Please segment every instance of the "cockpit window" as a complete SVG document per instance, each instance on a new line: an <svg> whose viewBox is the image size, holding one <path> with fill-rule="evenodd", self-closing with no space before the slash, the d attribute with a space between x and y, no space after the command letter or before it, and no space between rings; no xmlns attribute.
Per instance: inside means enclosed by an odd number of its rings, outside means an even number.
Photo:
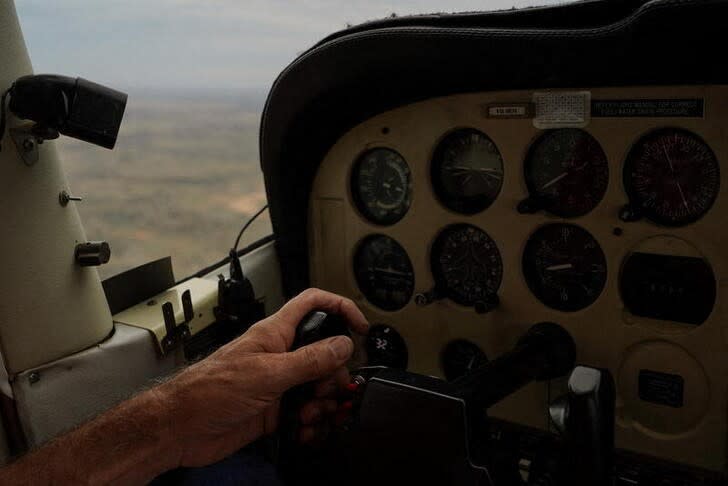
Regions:
<svg viewBox="0 0 728 486"><path fill-rule="evenodd" d="M354 24L383 17L446 11L471 11L563 3L552 0L463 0L447 1L423 0L352 2L337 0L316 0L308 3L285 0L218 1L214 3L177 0L96 2L92 0L49 2L18 0L17 9L36 72L85 77L129 93L127 111L115 150L111 151L63 137L57 144L74 194L85 198L78 206L89 240L107 240L113 249L110 263L99 268L102 279L162 256L172 255L176 277L184 277L225 256L243 223L267 202L258 154L258 127L265 96L275 78L295 56L328 34ZM273 232L266 214L245 233L241 247Z"/></svg>

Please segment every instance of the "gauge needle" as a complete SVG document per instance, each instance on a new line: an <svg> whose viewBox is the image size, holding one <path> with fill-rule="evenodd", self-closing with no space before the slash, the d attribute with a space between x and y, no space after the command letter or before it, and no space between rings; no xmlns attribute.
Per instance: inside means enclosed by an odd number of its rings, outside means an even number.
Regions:
<svg viewBox="0 0 728 486"><path fill-rule="evenodd" d="M456 166L451 166L448 170L455 172L475 172L482 173L487 176L500 180L502 177L502 173L500 170L492 168L480 168L476 167Z"/></svg>
<svg viewBox="0 0 728 486"><path fill-rule="evenodd" d="M674 168L670 157L667 151L664 141L663 141L662 145L663 151L665 155L670 168L670 171L674 173Z"/></svg>
<svg viewBox="0 0 728 486"><path fill-rule="evenodd" d="M679 182L676 182L677 187L678 189L684 205L689 212L689 207L684 194L681 186Z"/></svg>
<svg viewBox="0 0 728 486"><path fill-rule="evenodd" d="M555 184L564 178L568 175L568 172L563 172L563 173L553 179L549 181L540 188L540 190L546 189L547 188L554 184Z"/></svg>
<svg viewBox="0 0 728 486"><path fill-rule="evenodd" d="M546 267L545 270L550 271L557 271L571 269L575 266L574 265L570 263L564 263L566 264L561 264L553 265Z"/></svg>
<svg viewBox="0 0 728 486"><path fill-rule="evenodd" d="M391 185L385 182L384 183L383 181L382 186L387 189L391 188Z"/></svg>
<svg viewBox="0 0 728 486"><path fill-rule="evenodd" d="M384 268L374 267L373 270L377 272L390 274L393 275L407 276L407 277L411 276L411 274L407 272L403 272L399 271L389 268Z"/></svg>

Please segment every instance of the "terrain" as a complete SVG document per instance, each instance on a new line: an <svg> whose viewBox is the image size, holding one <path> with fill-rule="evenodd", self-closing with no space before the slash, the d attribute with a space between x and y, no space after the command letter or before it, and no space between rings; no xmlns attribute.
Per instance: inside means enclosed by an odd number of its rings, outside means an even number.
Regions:
<svg viewBox="0 0 728 486"><path fill-rule="evenodd" d="M195 95L159 95L149 93L130 96L116 148L112 151L63 137L57 143L73 194L84 198L83 202L77 203L89 240L106 240L112 247L112 261L98 269L103 279L163 256L171 255L176 278L182 278L226 256L244 222L266 202L258 155L258 129L263 97L255 94ZM240 247L271 233L267 213L245 233Z"/></svg>

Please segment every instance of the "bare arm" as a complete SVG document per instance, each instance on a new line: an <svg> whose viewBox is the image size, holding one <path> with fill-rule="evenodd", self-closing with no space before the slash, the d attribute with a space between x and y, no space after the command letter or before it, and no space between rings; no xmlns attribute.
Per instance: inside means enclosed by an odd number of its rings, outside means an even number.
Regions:
<svg viewBox="0 0 728 486"><path fill-rule="evenodd" d="M365 334L369 326L353 301L316 289L306 291L285 305L279 312L256 324L243 336L183 371L173 379L124 403L74 431L50 443L0 471L0 484L137 484L147 482L165 471L181 466L201 466L215 462L262 436L276 430L279 400L284 391L298 384L318 380L317 399L306 405L302 413L303 422L314 425L332 407L328 394L335 380L342 381L347 375L345 364L353 352L351 339L342 336L331 338L287 353L293 341L296 325L311 310L320 309L338 313L346 318L354 331Z"/></svg>
<svg viewBox="0 0 728 486"><path fill-rule="evenodd" d="M89 423L33 452L0 471L0 483L21 485L52 484L130 484L147 482L166 470L176 467L178 463L177 451L171 440L172 436L169 425L169 411L155 390L150 390L120 405Z"/></svg>

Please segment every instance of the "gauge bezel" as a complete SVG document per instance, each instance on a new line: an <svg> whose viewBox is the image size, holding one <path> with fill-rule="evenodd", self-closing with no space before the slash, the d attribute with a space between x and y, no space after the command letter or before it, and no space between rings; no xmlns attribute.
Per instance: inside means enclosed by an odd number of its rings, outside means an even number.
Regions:
<svg viewBox="0 0 728 486"><path fill-rule="evenodd" d="M453 302L461 306L472 308L477 302L469 302L459 297L449 286L445 284L445 279L436 258L442 253L442 249L447 235L461 228L471 227L484 234L490 241L495 249L496 254L498 258L500 269L496 286L492 291L496 295L503 282L503 258L499 248L495 240L483 229L471 223L454 223L446 226L439 231L430 245L430 261L431 273L437 289L444 294L444 296Z"/></svg>
<svg viewBox="0 0 728 486"><path fill-rule="evenodd" d="M409 212L412 205L413 193L413 181L411 168L405 157L397 150L391 147L382 145L367 147L356 156L349 172L349 191L352 203L359 216L371 224L382 227L386 227L394 225L401 221ZM358 182L358 175L365 158L369 154L379 150L385 150L394 154L399 157L407 171L406 200L406 206L400 215L395 218L380 219L367 210L360 192Z"/></svg>
<svg viewBox="0 0 728 486"><path fill-rule="evenodd" d="M709 213L715 204L720 193L721 186L720 175L720 162L713 149L704 137L686 128L673 126L662 126L648 131L640 135L631 145L625 159L622 174L623 187L630 205L634 206L644 217L653 223L663 227L674 228L683 227L699 221ZM644 142L650 138L658 136L663 133L678 133L693 138L704 145L715 163L718 184L710 202L701 213L678 221L670 221L663 218L653 210L644 207L642 199L634 187L630 173L635 161L637 151Z"/></svg>
<svg viewBox="0 0 728 486"><path fill-rule="evenodd" d="M483 212L493 205L502 192L505 180L505 164L501 150L492 138L480 129L470 126L461 126L452 129L443 134L436 142L430 158L430 180L431 188L436 200L446 209L460 215L471 216ZM444 145L451 138L465 134L476 134L483 137L493 145L497 151L501 167L501 176L499 188L492 197L483 195L475 197L454 197L446 193L440 172L444 160L441 154L445 150Z"/></svg>
<svg viewBox="0 0 728 486"><path fill-rule="evenodd" d="M606 180L602 191L597 200L586 211L572 212L565 210L554 209L553 207L545 207L543 210L552 215L563 218L570 219L586 216L596 209L604 200L609 190L610 175L609 162L607 155L602 145L599 141L593 134L586 130L581 128L558 128L546 130L536 135L531 141L526 152L523 164L523 176L529 196L534 197L538 197L542 196L538 188L536 188L532 177L533 169L535 165L534 158L535 151L544 144L548 142L547 137L553 137L557 132L568 131L575 131L588 138L594 143L601 153L606 173Z"/></svg>
<svg viewBox="0 0 728 486"><path fill-rule="evenodd" d="M415 284L415 270L410 257L404 246L399 243L396 239L388 235L380 233L365 235L355 246L352 258L352 271L357 288L370 304L378 309L389 312L396 312L406 307L412 300L414 294ZM378 299L373 299L364 289L359 277L359 262L361 253L366 246L372 241L379 238L385 238L391 241L402 253L406 260L412 275L411 281L409 283L409 295L401 305L391 305L386 302L378 301Z"/></svg>
<svg viewBox="0 0 728 486"><path fill-rule="evenodd" d="M582 311L591 307L597 302L604 293L609 279L609 267L607 257L602 246L594 235L588 230L582 226L569 222L561 221L543 224L539 226L529 235L524 244L521 257L521 273L526 285L532 296L538 300L541 304L550 309L569 314ZM587 304L576 307L559 306L553 305L545 300L534 287L533 280L527 270L533 267L537 273L539 271L535 264L527 260L529 246L538 234L548 228L555 227L570 227L587 234L596 244L601 254L604 267L603 277L600 288Z"/></svg>

